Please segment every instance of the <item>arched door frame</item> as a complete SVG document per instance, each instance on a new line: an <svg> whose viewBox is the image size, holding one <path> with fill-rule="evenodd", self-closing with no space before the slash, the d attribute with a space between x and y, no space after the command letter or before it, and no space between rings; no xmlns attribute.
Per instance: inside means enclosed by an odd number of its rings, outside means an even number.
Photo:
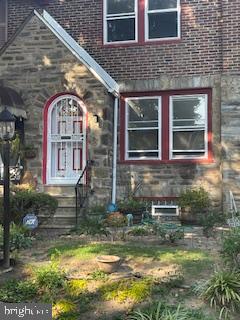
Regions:
<svg viewBox="0 0 240 320"><path fill-rule="evenodd" d="M84 124L83 127L84 132L85 140L83 144L83 150L82 169L86 164L88 151L87 153L87 139L88 119L88 115L87 110L85 105L78 95L74 93L68 92L60 93L53 96L47 101L44 107L43 116L43 146L42 150L43 154L43 169L42 176L43 184L49 185L53 184L58 185L69 185L75 184L72 182L64 181L64 179L61 181L53 181L50 176L51 164L50 166L51 154L49 147L49 127L50 129L49 121L51 117L52 110L57 102L66 97L74 97L80 105L82 111Z"/></svg>

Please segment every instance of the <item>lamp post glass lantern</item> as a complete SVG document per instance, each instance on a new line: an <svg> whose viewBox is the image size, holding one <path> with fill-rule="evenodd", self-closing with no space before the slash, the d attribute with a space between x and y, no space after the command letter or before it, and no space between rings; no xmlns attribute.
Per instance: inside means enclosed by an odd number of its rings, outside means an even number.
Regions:
<svg viewBox="0 0 240 320"><path fill-rule="evenodd" d="M15 117L5 108L0 114L0 139L4 141L10 140L13 139L15 132Z"/></svg>
<svg viewBox="0 0 240 320"><path fill-rule="evenodd" d="M9 173L10 151L10 146L9 141L13 139L15 134L15 117L5 108L0 114L0 138L3 142L3 152L4 174L4 179L3 183L4 189L3 196L4 200L3 229L3 267L7 270L10 266L10 220L11 222L10 213L10 204L9 200L10 188L9 189L10 181Z"/></svg>

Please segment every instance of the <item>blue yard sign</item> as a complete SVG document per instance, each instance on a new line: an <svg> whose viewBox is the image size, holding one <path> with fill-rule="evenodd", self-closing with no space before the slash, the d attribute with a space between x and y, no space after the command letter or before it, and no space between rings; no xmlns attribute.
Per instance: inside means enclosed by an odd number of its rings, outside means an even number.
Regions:
<svg viewBox="0 0 240 320"><path fill-rule="evenodd" d="M38 227L38 220L37 216L33 213L29 213L31 214L27 214L23 219L23 225L28 229L32 230Z"/></svg>

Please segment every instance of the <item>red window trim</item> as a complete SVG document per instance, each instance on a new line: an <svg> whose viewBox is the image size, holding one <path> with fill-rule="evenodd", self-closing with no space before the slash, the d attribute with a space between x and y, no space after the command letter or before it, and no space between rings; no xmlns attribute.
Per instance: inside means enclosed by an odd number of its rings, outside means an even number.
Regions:
<svg viewBox="0 0 240 320"><path fill-rule="evenodd" d="M120 40L119 43L110 43L112 42L106 43L104 41L104 27L105 23L104 18L105 20L104 11L104 1L106 0L102 0L102 47L114 48L134 46L143 46L151 45L151 46L155 44L157 45L162 44L162 45L167 44L176 44L181 42L182 40L181 36L182 24L182 14L180 11L180 31L179 29L180 34L179 37L178 37L171 39L165 39L165 38L153 40L145 40L145 1L147 0L137 0L138 4L137 3L138 9L138 13L137 17L138 21L137 32L137 41L121 42ZM181 6L181 0L180 1L180 8Z"/></svg>
<svg viewBox="0 0 240 320"><path fill-rule="evenodd" d="M190 89L174 90L162 91L140 92L133 92L121 93L120 104L120 155L119 164L149 165L170 164L186 164L193 163L206 164L214 162L212 146L212 88L198 88L196 89ZM208 157L200 159L169 159L169 97L173 95L188 95L201 94L207 94L208 96ZM143 160L125 160L125 149L126 145L125 138L125 132L126 128L125 123L125 99L133 97L147 97L150 96L162 96L162 159L153 160L149 159Z"/></svg>

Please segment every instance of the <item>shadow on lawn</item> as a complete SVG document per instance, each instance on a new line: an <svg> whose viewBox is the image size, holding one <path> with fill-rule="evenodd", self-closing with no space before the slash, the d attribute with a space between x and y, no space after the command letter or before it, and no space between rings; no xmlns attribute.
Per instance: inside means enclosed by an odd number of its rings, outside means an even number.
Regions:
<svg viewBox="0 0 240 320"><path fill-rule="evenodd" d="M49 255L59 260L67 258L75 258L83 261L85 260L92 259L99 255L117 255L124 259L131 260L153 260L168 264L168 263L180 265L184 272L192 275L196 275L200 272L209 268L213 265L213 259L207 252L197 249L193 249L187 250L180 247L160 246L150 246L135 244L127 242L123 244L113 243L104 243L82 244L77 243L71 244L72 243L56 246L48 250Z"/></svg>

